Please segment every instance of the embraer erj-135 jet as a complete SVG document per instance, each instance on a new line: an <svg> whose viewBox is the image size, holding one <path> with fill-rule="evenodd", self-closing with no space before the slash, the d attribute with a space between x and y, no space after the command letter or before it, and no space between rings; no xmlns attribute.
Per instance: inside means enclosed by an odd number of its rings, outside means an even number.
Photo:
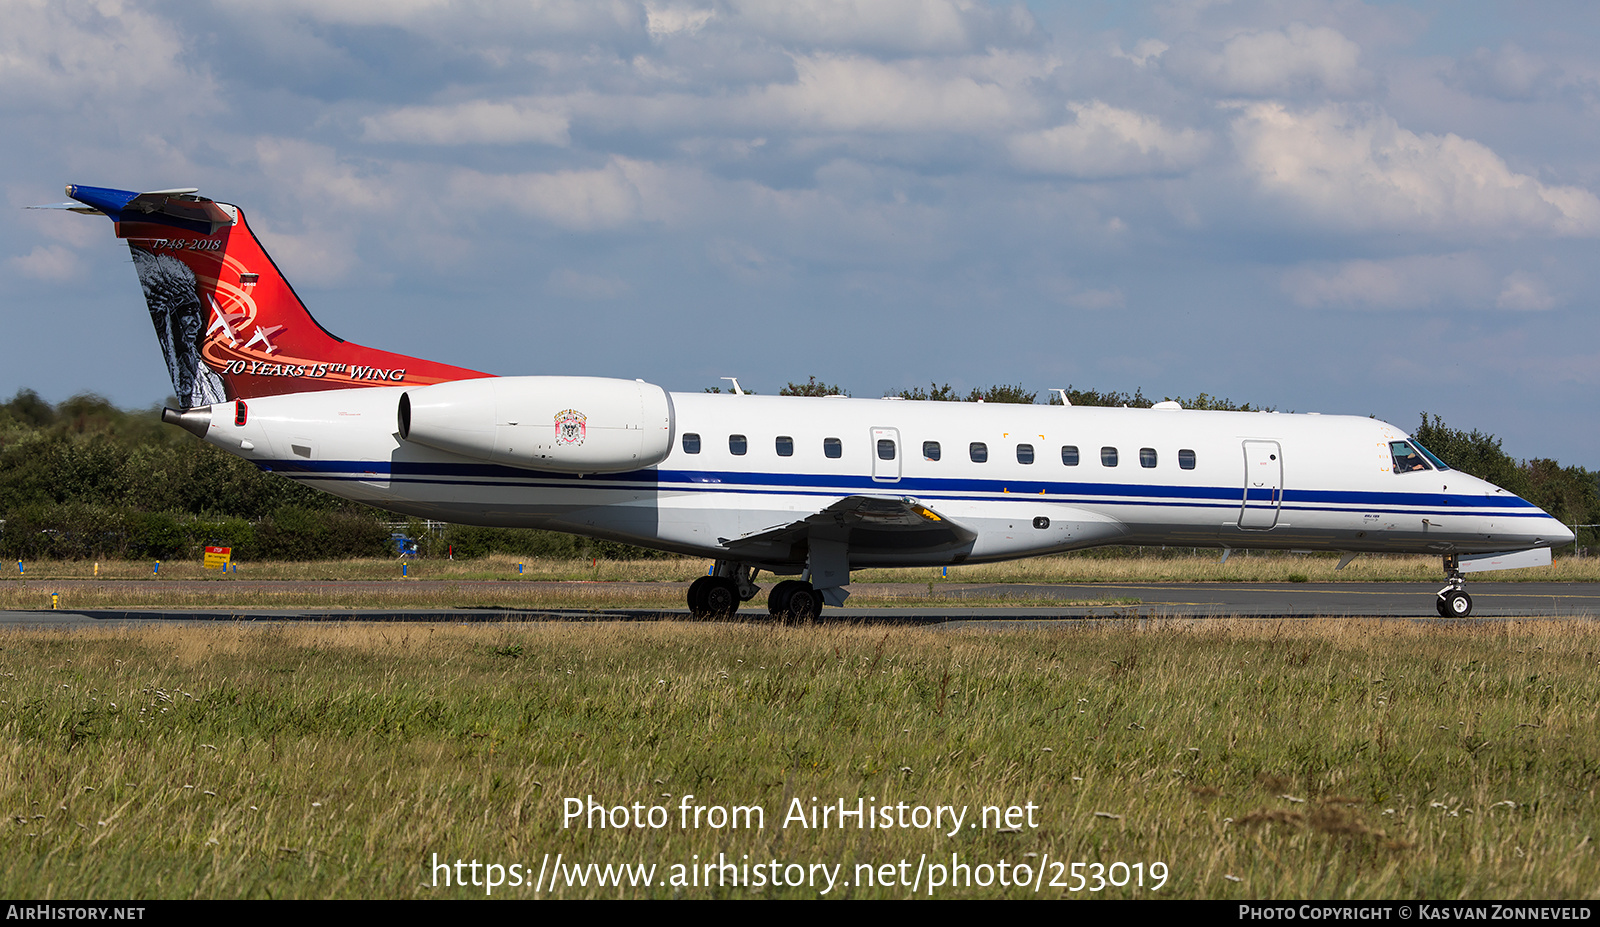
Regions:
<svg viewBox="0 0 1600 927"><path fill-rule="evenodd" d="M713 559L716 566L688 589L688 607L695 614L727 615L758 594L757 572L788 576L767 595L774 616L803 620L845 600L851 569L979 563L1107 545L1165 545L1340 551L1398 553L1441 554L1448 583L1436 596L1441 616L1470 615L1463 572L1551 563L1550 547L1571 542L1574 533L1534 505L1492 484L1451 469L1393 425L1360 417L1183 410L1172 401L1141 409L674 393L640 380L554 376L502 377L362 347L333 336L315 322L250 230L241 210L182 189L145 193L69 185L67 209L107 215L129 245L180 406L162 418L258 466L343 497L414 516L478 525L553 529Z"/></svg>

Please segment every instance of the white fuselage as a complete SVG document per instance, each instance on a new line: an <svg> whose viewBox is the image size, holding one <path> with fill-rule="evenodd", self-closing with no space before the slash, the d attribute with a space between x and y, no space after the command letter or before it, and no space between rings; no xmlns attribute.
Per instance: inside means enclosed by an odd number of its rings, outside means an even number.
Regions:
<svg viewBox="0 0 1600 927"><path fill-rule="evenodd" d="M655 466L613 473L571 474L485 462L402 439L395 420L403 387L327 391L250 399L246 424L234 424L234 403L215 405L205 440L271 470L337 495L412 515L460 523L566 531L713 558L852 497L890 498L928 510L963 530L960 536L908 544L893 531L856 534L848 555L850 568L998 560L1110 544L1463 554L1550 546L1571 540L1571 532L1537 507L1498 487L1455 470L1427 469L1397 474L1389 443L1406 439L1402 430L1376 420L1347 416L672 393L667 417L671 451ZM805 556L781 541L742 548L738 558L776 572L797 572Z"/></svg>

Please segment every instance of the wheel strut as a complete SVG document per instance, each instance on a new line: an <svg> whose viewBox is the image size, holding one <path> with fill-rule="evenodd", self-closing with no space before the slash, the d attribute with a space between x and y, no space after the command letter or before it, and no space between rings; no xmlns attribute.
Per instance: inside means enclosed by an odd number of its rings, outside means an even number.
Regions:
<svg viewBox="0 0 1600 927"><path fill-rule="evenodd" d="M1472 609L1471 596L1464 590L1464 577L1459 568L1459 559L1456 554L1444 555L1443 561L1447 585L1436 594L1436 610L1441 617L1462 618L1470 616Z"/></svg>

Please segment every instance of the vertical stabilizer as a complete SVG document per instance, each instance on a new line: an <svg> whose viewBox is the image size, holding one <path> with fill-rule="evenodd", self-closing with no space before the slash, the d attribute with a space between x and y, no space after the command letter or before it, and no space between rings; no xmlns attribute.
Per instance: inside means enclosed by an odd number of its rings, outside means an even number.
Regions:
<svg viewBox="0 0 1600 927"><path fill-rule="evenodd" d="M234 399L329 389L394 385L418 385L489 376L485 373L386 352L347 342L327 332L315 321L250 230L241 209L197 196L193 189L139 193L73 185L66 193L87 208L78 211L105 213L116 223L116 235L128 242L177 398L184 409Z"/></svg>

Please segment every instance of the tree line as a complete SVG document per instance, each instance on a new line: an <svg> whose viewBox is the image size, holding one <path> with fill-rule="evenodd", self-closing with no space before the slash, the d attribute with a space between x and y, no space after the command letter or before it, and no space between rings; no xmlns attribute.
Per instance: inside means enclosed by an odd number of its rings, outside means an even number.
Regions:
<svg viewBox="0 0 1600 927"><path fill-rule="evenodd" d="M52 406L29 389L0 405L0 555L10 559L153 559L198 558L206 545L230 546L239 560L301 560L394 554L389 513L323 493L261 470L159 420L159 407L125 411L94 395L80 395ZM1424 413L1414 437L1450 465L1522 496L1571 526L1600 522L1600 473L1546 459L1517 461L1506 454L1493 434L1452 429L1436 416ZM546 531L452 525L439 532L423 532L415 521L404 532L420 541L422 554L472 557L498 552L517 556L629 558L663 556L643 548ZM1018 384L998 384L960 394L948 384L900 391L901 399L931 401L1037 402L1040 396ZM1149 407L1154 402L1137 390L1132 394L1070 388L1065 391L1071 405ZM814 379L785 385L781 395L847 395L844 389ZM1250 411L1257 407L1203 395L1178 400L1186 408ZM1578 529L1580 546L1595 544L1595 529Z"/></svg>
<svg viewBox="0 0 1600 927"><path fill-rule="evenodd" d="M369 506L344 500L262 470L160 421L160 407L124 411L95 395L79 395L52 406L29 389L0 405L0 555L8 559L199 559L206 545L231 546L236 560L303 560L394 555L389 525L397 516ZM499 552L520 556L629 558L662 556L656 552L553 532L449 525L440 533L425 532L414 519L403 531L420 542L420 554L475 556Z"/></svg>

